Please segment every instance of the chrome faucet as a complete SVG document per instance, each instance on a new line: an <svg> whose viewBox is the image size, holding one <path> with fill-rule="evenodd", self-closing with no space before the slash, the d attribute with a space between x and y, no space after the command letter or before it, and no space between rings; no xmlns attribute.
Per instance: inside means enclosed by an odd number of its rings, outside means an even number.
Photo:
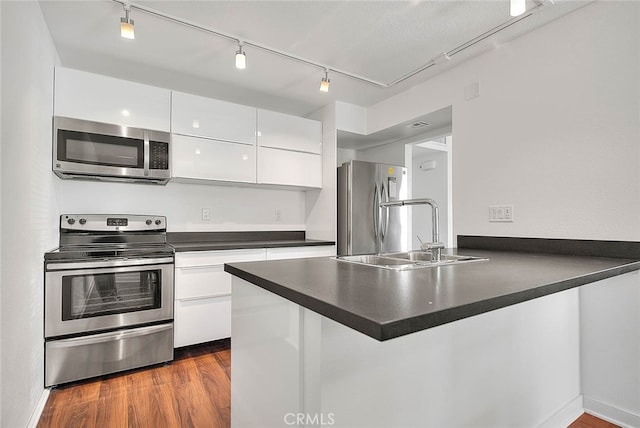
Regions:
<svg viewBox="0 0 640 428"><path fill-rule="evenodd" d="M380 203L380 208L384 209L388 209L391 207L397 207L415 205L429 205L432 209L432 242L428 243L422 243L420 248L422 250L431 252L431 262L437 262L441 261L441 249L444 248L444 244L439 241L439 212L437 204L434 200L427 198L423 198L421 199L397 200L393 201L383 202ZM381 248L381 244L379 241L377 248ZM376 239L380 240L380 234Z"/></svg>

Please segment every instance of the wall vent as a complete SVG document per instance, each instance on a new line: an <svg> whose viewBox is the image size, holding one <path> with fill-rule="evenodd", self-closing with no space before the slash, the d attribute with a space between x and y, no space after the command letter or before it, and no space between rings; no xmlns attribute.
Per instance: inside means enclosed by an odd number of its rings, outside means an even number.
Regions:
<svg viewBox="0 0 640 428"><path fill-rule="evenodd" d="M426 127L430 125L430 124L424 121L418 121L407 125L406 126L411 129L416 129Z"/></svg>

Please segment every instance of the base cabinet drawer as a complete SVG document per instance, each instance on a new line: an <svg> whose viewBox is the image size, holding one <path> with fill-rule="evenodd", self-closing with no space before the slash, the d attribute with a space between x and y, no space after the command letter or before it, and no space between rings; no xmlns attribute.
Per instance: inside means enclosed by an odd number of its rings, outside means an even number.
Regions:
<svg viewBox="0 0 640 428"><path fill-rule="evenodd" d="M175 295L175 299L190 299L204 297L213 297L223 295L227 295L231 293L231 275L224 271L224 265L213 265L215 266L181 267L175 268L175 280L176 278Z"/></svg>
<svg viewBox="0 0 640 428"><path fill-rule="evenodd" d="M174 347L180 347L231 337L231 295L227 296L191 299L180 299L175 301L175 326Z"/></svg>
<svg viewBox="0 0 640 428"><path fill-rule="evenodd" d="M335 256L335 246L331 245L323 246L288 247L278 248L271 248L267 249L267 260L295 259L296 258L326 257Z"/></svg>

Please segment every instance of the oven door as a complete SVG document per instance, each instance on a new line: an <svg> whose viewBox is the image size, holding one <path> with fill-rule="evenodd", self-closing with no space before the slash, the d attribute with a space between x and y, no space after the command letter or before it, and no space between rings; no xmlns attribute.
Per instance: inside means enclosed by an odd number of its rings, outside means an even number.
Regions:
<svg viewBox="0 0 640 428"><path fill-rule="evenodd" d="M45 337L50 338L60 336L86 333L173 319L174 266L172 256L156 259L141 259L70 263L57 263L48 265L45 275Z"/></svg>

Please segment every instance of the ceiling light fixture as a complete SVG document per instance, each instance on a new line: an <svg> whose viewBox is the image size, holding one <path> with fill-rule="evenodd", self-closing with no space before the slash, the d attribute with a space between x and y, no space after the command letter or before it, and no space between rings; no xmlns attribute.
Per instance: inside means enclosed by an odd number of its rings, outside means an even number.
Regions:
<svg viewBox="0 0 640 428"><path fill-rule="evenodd" d="M526 0L510 0L510 16L515 17L520 15L526 12Z"/></svg>
<svg viewBox="0 0 640 428"><path fill-rule="evenodd" d="M176 23L237 43L240 48L236 53L236 65L239 69L239 61L243 61L246 68L246 56L242 50L242 46L249 46L260 51L314 67L325 69L325 76L321 83L323 92L328 92L329 80L326 74L329 69L325 66L317 62L254 42L245 40L241 44L239 36L220 31L186 19L164 12L141 3L133 3L129 0L111 0L125 7L126 17L120 21L130 23L131 29L131 38L133 38L133 21L129 19L129 11L132 7L139 11ZM526 5L520 14L500 24L456 47L442 54L421 66L390 82L381 82L337 68L331 67L331 72L381 88L388 88L393 87L430 68L479 43L524 19L536 13L548 5L553 5L555 0L534 0L535 6L527 10ZM525 4L526 0L511 0L511 4L517 3Z"/></svg>
<svg viewBox="0 0 640 428"><path fill-rule="evenodd" d="M236 51L235 58L235 64L236 68L241 69L245 69L246 67L246 56L242 49L244 43L239 41L238 44L238 48L240 48Z"/></svg>
<svg viewBox="0 0 640 428"><path fill-rule="evenodd" d="M330 78L329 80L328 75L329 70L325 68L324 73L325 71L325 78L324 76L321 80L319 91L326 93L329 91L330 82Z"/></svg>
<svg viewBox="0 0 640 428"><path fill-rule="evenodd" d="M130 14L131 6L123 3L124 13L125 11L125 16L121 18L120 22L121 36L123 38L131 39L135 39L134 26L134 21L130 18Z"/></svg>

